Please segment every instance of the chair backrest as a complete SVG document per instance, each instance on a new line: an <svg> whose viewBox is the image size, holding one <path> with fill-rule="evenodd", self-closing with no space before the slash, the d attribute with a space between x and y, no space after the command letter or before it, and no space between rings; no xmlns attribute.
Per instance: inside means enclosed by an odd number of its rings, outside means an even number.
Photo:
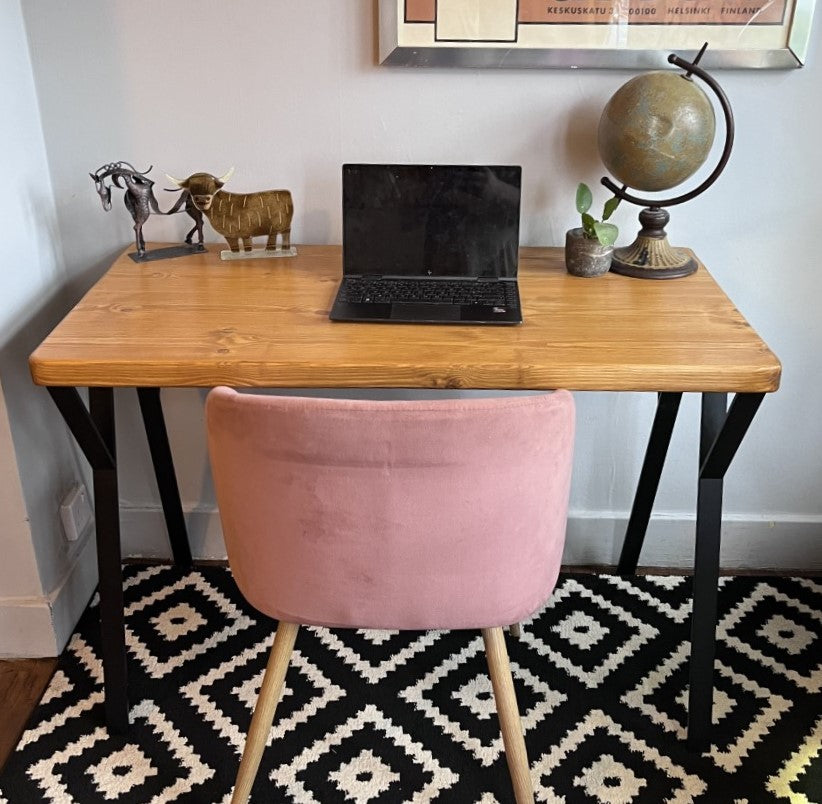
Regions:
<svg viewBox="0 0 822 804"><path fill-rule="evenodd" d="M404 629L493 627L518 622L536 610L554 589L564 542L573 448L574 402L567 390L532 396L416 401L368 401L251 395L220 387L210 391L205 408L211 464L230 566L241 592L259 611L286 621L330 626Z"/></svg>

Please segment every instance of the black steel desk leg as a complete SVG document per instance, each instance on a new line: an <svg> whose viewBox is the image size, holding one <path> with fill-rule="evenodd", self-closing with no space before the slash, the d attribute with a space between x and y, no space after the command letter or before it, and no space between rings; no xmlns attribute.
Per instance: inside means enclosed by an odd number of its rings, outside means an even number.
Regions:
<svg viewBox="0 0 822 804"><path fill-rule="evenodd" d="M638 561L651 513L681 400L683 393L659 392L657 408L634 500L618 565L618 573L623 576L635 574Z"/></svg>
<svg viewBox="0 0 822 804"><path fill-rule="evenodd" d="M696 520L696 539L691 630L691 652L689 672L688 747L697 752L709 751L712 719L713 683L721 533L723 478L765 394L737 394L726 413L727 395L723 393L703 393L700 442L700 460Z"/></svg>
<svg viewBox="0 0 822 804"><path fill-rule="evenodd" d="M113 388L89 388L89 409L87 410L75 388L49 387L49 391L71 431L92 467L93 475L99 581L101 636L100 649L103 667L106 722L110 733L123 733L129 728L123 590L120 539L119 500L116 461L113 394Z"/></svg>
<svg viewBox="0 0 822 804"><path fill-rule="evenodd" d="M159 387L139 387L137 392L159 491L174 561L177 566L187 568L192 566L192 560L185 521L162 409Z"/></svg>

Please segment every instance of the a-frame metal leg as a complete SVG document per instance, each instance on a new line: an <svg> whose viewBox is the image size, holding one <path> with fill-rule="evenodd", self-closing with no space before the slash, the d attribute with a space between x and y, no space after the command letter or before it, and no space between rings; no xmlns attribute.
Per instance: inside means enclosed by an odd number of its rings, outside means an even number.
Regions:
<svg viewBox="0 0 822 804"><path fill-rule="evenodd" d="M100 646L103 668L106 722L110 733L124 733L128 727L128 699L119 513L119 501L116 460L113 388L89 388L89 409L85 407L76 389L67 387L48 387L49 391L73 435L92 467L93 477L99 581L101 636Z"/></svg>
<svg viewBox="0 0 822 804"><path fill-rule="evenodd" d="M137 389L139 402L159 491L174 561L177 566L187 568L192 565L192 559L184 516L161 404L160 389L155 387L141 387Z"/></svg>
<svg viewBox="0 0 822 804"><path fill-rule="evenodd" d="M712 719L713 686L722 510L723 478L765 394L737 394L727 412L727 393L703 393L699 459L700 464L696 520L696 539L691 630L691 652L689 669L688 748L700 752L709 750Z"/></svg>
<svg viewBox="0 0 822 804"><path fill-rule="evenodd" d="M618 571L622 576L635 574L638 561L651 513L681 400L682 393L662 392L658 396L658 404L645 455L618 565Z"/></svg>

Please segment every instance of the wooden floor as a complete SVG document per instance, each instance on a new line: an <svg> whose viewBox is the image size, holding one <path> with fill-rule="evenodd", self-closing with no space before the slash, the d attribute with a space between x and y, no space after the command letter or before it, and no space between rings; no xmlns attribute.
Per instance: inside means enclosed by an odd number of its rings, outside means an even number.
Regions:
<svg viewBox="0 0 822 804"><path fill-rule="evenodd" d="M0 660L0 772L19 739L29 717L38 703L56 668L57 659L53 658L35 659Z"/></svg>

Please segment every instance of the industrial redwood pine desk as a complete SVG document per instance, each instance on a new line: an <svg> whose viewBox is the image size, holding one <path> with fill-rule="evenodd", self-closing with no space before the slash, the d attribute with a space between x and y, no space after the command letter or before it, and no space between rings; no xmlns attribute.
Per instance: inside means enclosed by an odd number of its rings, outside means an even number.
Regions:
<svg viewBox="0 0 822 804"><path fill-rule="evenodd" d="M340 247L300 246L297 258L221 262L216 245L208 253L137 265L124 253L30 357L33 381L47 387L93 469L98 553L102 653L107 723L112 732L129 727L113 395L113 388L136 386L175 560L184 565L192 561L160 401L161 387L210 387L221 384L237 387L548 389L657 392L658 404L619 563L620 573L634 573L683 391L702 393L698 483L687 743L695 750L708 749L710 738L723 477L765 394L779 388L780 363L702 266L691 277L668 281L644 281L611 274L595 279L579 279L565 273L561 248L521 249L520 285L525 323L519 327L333 323L327 318L341 273ZM89 407L84 404L76 388L89 387Z"/></svg>

